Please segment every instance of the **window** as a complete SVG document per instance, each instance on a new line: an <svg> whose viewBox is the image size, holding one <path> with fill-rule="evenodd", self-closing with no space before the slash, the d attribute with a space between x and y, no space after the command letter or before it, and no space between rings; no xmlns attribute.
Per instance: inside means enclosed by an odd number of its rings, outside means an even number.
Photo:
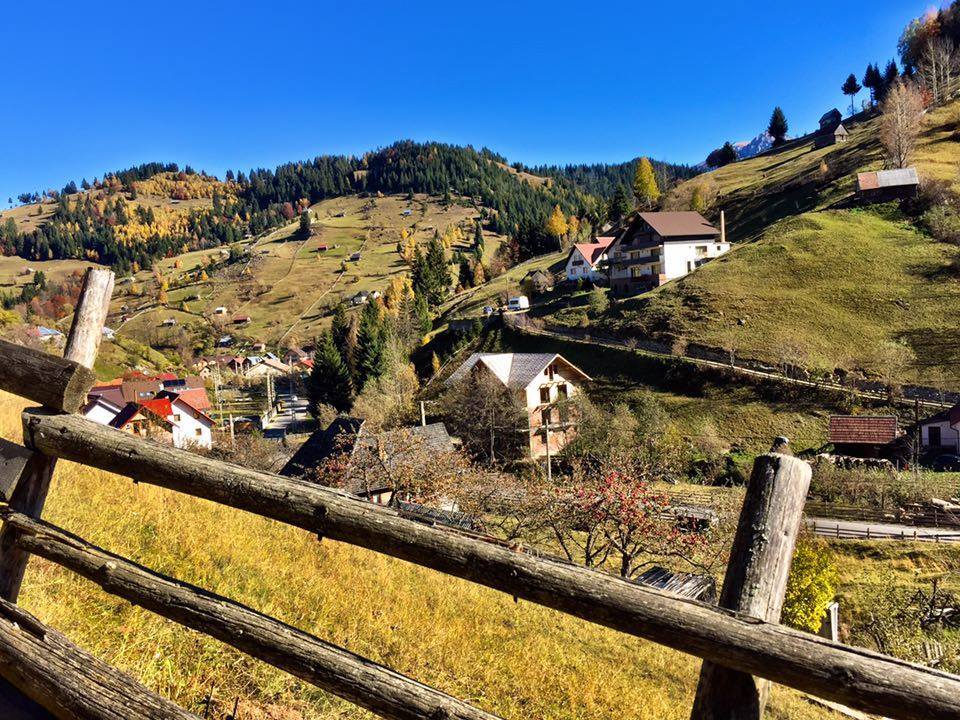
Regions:
<svg viewBox="0 0 960 720"><path fill-rule="evenodd" d="M200 436L202 436L202 428L199 428L199 427L195 429L195 435L199 437Z"/></svg>
<svg viewBox="0 0 960 720"><path fill-rule="evenodd" d="M551 422L551 409L547 408L541 411L541 426L549 426Z"/></svg>
<svg viewBox="0 0 960 720"><path fill-rule="evenodd" d="M584 264L584 260L573 260L572 263L573 266L581 266Z"/></svg>
<svg viewBox="0 0 960 720"><path fill-rule="evenodd" d="M707 255L708 251L708 246L696 246L695 250L697 257L703 257Z"/></svg>
<svg viewBox="0 0 960 720"><path fill-rule="evenodd" d="M942 445L941 428L938 426L928 426L928 445L938 447Z"/></svg>
<svg viewBox="0 0 960 720"><path fill-rule="evenodd" d="M568 386L564 383L562 383L557 386L558 392L558 397L561 399L566 399L569 397L569 393Z"/></svg>
<svg viewBox="0 0 960 720"><path fill-rule="evenodd" d="M551 381L552 379L553 381L556 370L556 366L552 364L548 367L548 375Z"/></svg>
<svg viewBox="0 0 960 720"><path fill-rule="evenodd" d="M550 403L550 390L549 386L542 386L539 391L540 395L540 403Z"/></svg>
<svg viewBox="0 0 960 720"><path fill-rule="evenodd" d="M176 422L180 422L181 418L181 416L179 413L175 413L174 415L173 413L173 420Z"/></svg>

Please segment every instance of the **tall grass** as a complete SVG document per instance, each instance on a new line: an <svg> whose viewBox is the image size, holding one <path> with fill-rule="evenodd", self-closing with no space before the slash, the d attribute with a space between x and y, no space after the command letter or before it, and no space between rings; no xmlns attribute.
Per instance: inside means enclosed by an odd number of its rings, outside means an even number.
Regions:
<svg viewBox="0 0 960 720"><path fill-rule="evenodd" d="M271 521L69 463L59 463L44 517L104 547L157 570L222 594L509 718L604 719L687 719L699 668L697 659L461 581L378 554L329 541ZM141 679L145 684L196 712L211 685L221 702L213 717L223 717L235 697L241 698L241 718L307 719L362 718L369 714L212 640L103 593L99 588L41 559L31 560L21 601L25 607L90 651ZM769 714L773 718L815 718L827 715L792 691L777 688ZM19 440L21 400L0 393L0 436Z"/></svg>

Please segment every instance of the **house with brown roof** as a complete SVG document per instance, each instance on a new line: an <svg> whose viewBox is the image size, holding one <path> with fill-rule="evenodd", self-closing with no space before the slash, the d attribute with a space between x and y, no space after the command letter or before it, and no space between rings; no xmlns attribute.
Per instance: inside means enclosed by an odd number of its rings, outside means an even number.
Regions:
<svg viewBox="0 0 960 720"><path fill-rule="evenodd" d="M721 212L721 229L717 229L698 213L690 211L674 212L639 212L629 217L607 250L611 290L618 294L625 295L645 291L685 275L713 259L729 251L731 245L726 241L724 216Z"/></svg>
<svg viewBox="0 0 960 720"><path fill-rule="evenodd" d="M531 458L542 458L549 454L559 453L575 436L575 426L567 416L565 402L577 394L579 383L591 380L588 375L558 354L552 353L474 353L446 381L447 386L466 380L473 373L484 373L490 375L513 392L526 410L528 421L528 445Z"/></svg>
<svg viewBox="0 0 960 720"><path fill-rule="evenodd" d="M567 279L575 282L581 280L596 282L607 280L607 276L601 267L607 258L607 250L616 238L612 236L602 236L596 238L595 242L575 244L572 248L566 264L565 273Z"/></svg>
<svg viewBox="0 0 960 720"><path fill-rule="evenodd" d="M898 426L897 416L836 416L830 416L829 431L829 442L834 445L836 454L866 458L880 458L892 456L895 442L903 435Z"/></svg>

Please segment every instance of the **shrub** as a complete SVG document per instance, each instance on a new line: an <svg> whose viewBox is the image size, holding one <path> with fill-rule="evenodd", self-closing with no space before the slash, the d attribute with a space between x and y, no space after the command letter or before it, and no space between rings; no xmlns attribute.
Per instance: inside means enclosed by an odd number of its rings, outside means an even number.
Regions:
<svg viewBox="0 0 960 720"><path fill-rule="evenodd" d="M788 581L782 613L781 622L797 629L815 633L819 631L825 611L834 598L838 575L832 555L825 542L802 535L798 540Z"/></svg>
<svg viewBox="0 0 960 720"><path fill-rule="evenodd" d="M960 244L960 215L951 207L944 205L940 205L927 210L921 218L922 225L932 237L939 241Z"/></svg>
<svg viewBox="0 0 960 720"><path fill-rule="evenodd" d="M596 317L604 313L608 308L610 304L606 293L601 287L594 287L589 294L588 304L592 315Z"/></svg>

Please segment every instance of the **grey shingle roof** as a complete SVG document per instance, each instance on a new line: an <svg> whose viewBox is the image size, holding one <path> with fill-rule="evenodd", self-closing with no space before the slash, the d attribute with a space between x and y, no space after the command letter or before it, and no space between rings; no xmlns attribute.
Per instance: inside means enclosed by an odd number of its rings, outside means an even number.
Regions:
<svg viewBox="0 0 960 720"><path fill-rule="evenodd" d="M582 379L589 380L589 376L557 353L474 353L446 380L447 385L462 381L478 363L482 363L510 389L521 389L526 387L541 374L551 363L558 361L578 374Z"/></svg>

